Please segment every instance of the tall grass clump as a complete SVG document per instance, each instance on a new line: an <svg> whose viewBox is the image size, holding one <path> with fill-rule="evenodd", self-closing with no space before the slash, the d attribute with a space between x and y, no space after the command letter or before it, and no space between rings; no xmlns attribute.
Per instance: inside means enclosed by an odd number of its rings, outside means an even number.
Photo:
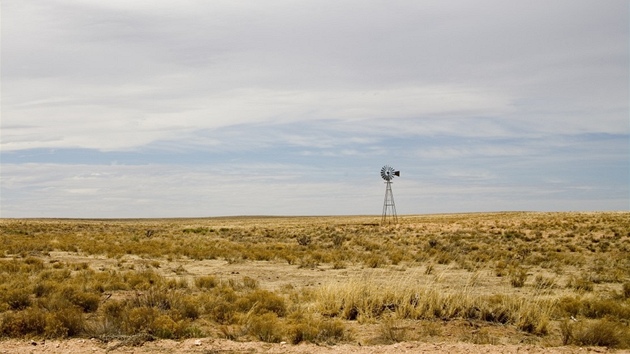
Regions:
<svg viewBox="0 0 630 354"><path fill-rule="evenodd" d="M352 281L342 284L333 284L321 287L315 296L315 307L323 316L336 317L346 320L391 320L392 313L398 319L429 320L475 319L493 323L512 324L524 332L539 335L547 334L554 302L538 297L494 295L487 296L473 295L471 288L463 288L447 292L441 291L430 285L415 285L411 282L402 279L391 283L379 284L369 281ZM390 339L395 340L394 336L388 335Z"/></svg>

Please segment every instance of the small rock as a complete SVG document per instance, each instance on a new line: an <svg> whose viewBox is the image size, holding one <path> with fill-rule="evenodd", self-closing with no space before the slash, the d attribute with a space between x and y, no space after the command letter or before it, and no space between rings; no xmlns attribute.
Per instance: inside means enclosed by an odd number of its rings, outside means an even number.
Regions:
<svg viewBox="0 0 630 354"><path fill-rule="evenodd" d="M203 343L200 342L202 341L198 339L194 341L194 344L195 346L199 346Z"/></svg>

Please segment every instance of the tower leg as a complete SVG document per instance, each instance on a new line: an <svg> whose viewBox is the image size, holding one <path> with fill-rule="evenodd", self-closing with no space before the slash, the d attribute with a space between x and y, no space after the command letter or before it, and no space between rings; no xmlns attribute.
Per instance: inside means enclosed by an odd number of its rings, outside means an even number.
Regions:
<svg viewBox="0 0 630 354"><path fill-rule="evenodd" d="M392 181L386 181L386 189L384 202L382 216L382 224L385 224L387 221L388 211L394 223L398 223L394 199L393 194L391 187Z"/></svg>

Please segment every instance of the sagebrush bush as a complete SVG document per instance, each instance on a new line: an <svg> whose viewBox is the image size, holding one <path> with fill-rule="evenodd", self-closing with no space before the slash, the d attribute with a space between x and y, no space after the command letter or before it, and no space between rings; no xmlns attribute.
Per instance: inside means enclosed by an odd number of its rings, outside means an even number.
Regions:
<svg viewBox="0 0 630 354"><path fill-rule="evenodd" d="M46 324L46 312L39 308L29 308L23 311L5 313L0 323L0 333L6 337L23 337L31 335L35 335L40 336L45 334Z"/></svg>
<svg viewBox="0 0 630 354"><path fill-rule="evenodd" d="M578 322L562 322L561 326L562 336L564 344L573 344L583 346L601 346L613 348L630 348L630 331L628 327L616 322L611 321L607 319L599 319L586 322L582 321Z"/></svg>
<svg viewBox="0 0 630 354"><path fill-rule="evenodd" d="M273 313L281 317L286 314L286 306L284 298L270 291L258 289L244 295L236 300L235 304L240 311L245 312L252 312L258 314L263 314L269 312Z"/></svg>
<svg viewBox="0 0 630 354"><path fill-rule="evenodd" d="M46 318L45 335L52 338L67 337L73 337L82 335L85 331L86 327L86 323L85 318L81 309L74 307L68 307L47 313Z"/></svg>
<svg viewBox="0 0 630 354"><path fill-rule="evenodd" d="M268 312L258 315L247 316L246 324L247 332L260 340L265 342L276 343L281 341L285 333L285 329L283 325L276 314L272 312Z"/></svg>
<svg viewBox="0 0 630 354"><path fill-rule="evenodd" d="M7 304L10 309L15 310L22 310L28 308L32 303L29 290L24 288L14 288L5 290L6 292L3 297L3 301Z"/></svg>
<svg viewBox="0 0 630 354"><path fill-rule="evenodd" d="M204 276L200 277L195 278L195 285L200 289L211 289L217 286L218 284L218 280L213 276Z"/></svg>
<svg viewBox="0 0 630 354"><path fill-rule="evenodd" d="M515 267L510 270L510 283L513 287L518 288L523 287L525 284L527 277L528 277L527 270L523 268L519 267Z"/></svg>

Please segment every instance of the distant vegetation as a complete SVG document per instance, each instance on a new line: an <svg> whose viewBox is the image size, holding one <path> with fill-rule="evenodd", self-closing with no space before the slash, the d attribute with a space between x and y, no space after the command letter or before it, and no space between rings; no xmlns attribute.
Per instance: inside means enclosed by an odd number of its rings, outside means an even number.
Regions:
<svg viewBox="0 0 630 354"><path fill-rule="evenodd" d="M630 213L502 213L404 216L398 225L378 225L372 217L215 218L205 219L108 220L0 219L0 338L35 337L49 338L94 337L107 341L134 338L158 338L219 337L241 340L329 343L360 342L368 344L439 338L477 343L499 344L515 339L550 346L565 344L630 348ZM263 263L274 269L288 268L317 275L318 283L304 284L290 279L279 285L267 282L271 275L257 269ZM190 271L186 268L211 260L248 270L228 275Z"/></svg>

